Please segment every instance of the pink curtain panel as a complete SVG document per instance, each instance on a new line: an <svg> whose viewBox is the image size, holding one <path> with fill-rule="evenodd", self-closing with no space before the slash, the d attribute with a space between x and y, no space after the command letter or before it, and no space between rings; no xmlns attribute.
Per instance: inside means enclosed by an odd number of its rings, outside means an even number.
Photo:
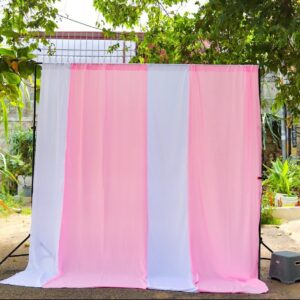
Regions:
<svg viewBox="0 0 300 300"><path fill-rule="evenodd" d="M192 292L249 293L257 294L267 292L267 286L258 279L258 261L261 184L258 178L261 174L261 132L257 66L189 65L56 65L45 64L43 68L39 109L30 253L28 266L25 270L0 283L7 284L49 288L72 287L115 287L169 290Z"/></svg>

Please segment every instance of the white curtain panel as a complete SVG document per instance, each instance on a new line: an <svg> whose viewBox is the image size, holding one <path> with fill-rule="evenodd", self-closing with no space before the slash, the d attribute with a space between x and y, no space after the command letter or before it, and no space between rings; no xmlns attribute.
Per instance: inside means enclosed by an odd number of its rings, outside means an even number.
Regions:
<svg viewBox="0 0 300 300"><path fill-rule="evenodd" d="M149 65L148 70L148 223L148 287L156 289L190 291L196 290L192 280L190 261L188 222L188 195L187 180L188 160L187 156L188 142L188 113L189 65L172 65L167 68L163 65Z"/></svg>
<svg viewBox="0 0 300 300"><path fill-rule="evenodd" d="M36 154L33 201L29 264L24 272L19 273L1 283L36 287L40 287L58 272L58 245L59 241L62 209L63 200L64 176L66 141L67 109L68 104L69 88L70 65L55 65L45 64L43 68L41 83L41 102L38 107L38 116Z"/></svg>

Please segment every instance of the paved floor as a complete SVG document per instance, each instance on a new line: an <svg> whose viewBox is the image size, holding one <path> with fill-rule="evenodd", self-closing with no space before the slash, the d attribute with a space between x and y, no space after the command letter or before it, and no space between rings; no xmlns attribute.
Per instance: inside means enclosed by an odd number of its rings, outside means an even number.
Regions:
<svg viewBox="0 0 300 300"><path fill-rule="evenodd" d="M267 284L269 288L269 292L263 295L231 294L193 294L177 292L154 291L131 289L107 288L81 289L51 289L29 288L0 285L0 299L117 299L151 299L155 298L160 299L300 299L300 283L290 285L286 285L274 280L267 279L269 265L269 261L262 261L262 278ZM299 229L300 221L294 221L279 227L271 226L267 226L263 228L263 240L274 250L290 250L300 252L300 239L298 234L293 231ZM26 237L30 224L30 216L15 215L6 219L0 218L0 259L13 247L15 243ZM26 257L11 259L0 267L0 279L6 278L22 270L26 267L27 261ZM270 254L263 248L262 255L266 257ZM28 251L28 245L26 245L20 250L24 252Z"/></svg>

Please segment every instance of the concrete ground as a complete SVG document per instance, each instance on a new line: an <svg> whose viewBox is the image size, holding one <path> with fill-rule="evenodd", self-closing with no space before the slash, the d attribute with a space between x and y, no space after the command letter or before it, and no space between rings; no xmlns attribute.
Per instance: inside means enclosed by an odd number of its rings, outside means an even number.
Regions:
<svg viewBox="0 0 300 300"><path fill-rule="evenodd" d="M0 285L0 299L151 299L155 298L160 299L300 299L300 283L289 285L283 284L277 281L268 279L269 261L262 260L262 278L269 287L269 292L262 295L234 294L206 294L208 293L195 294L176 292L156 291L132 289L109 288L77 289L52 289L30 288L12 286L4 285ZM286 223L280 226L263 226L262 235L265 243L271 247L274 251L284 250L288 250L300 252L300 220ZM28 234L30 223L30 216L17 215L13 215L7 218L0 218L0 259L20 241ZM27 263L27 257L12 258L5 262L0 268L0 280L8 277L24 269ZM269 257L269 252L262 248L262 257ZM28 251L28 243L19 250L23 253Z"/></svg>

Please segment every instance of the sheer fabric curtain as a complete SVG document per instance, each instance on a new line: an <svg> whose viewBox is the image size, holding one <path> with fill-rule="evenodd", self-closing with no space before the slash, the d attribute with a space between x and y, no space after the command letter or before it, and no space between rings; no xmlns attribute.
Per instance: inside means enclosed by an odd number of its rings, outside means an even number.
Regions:
<svg viewBox="0 0 300 300"><path fill-rule="evenodd" d="M258 66L166 65L44 65L39 110L31 242L29 263L27 269L1 283L50 288L67 287L124 287L187 291L263 293L267 291L266 285L258 279L258 261L260 201L261 136L258 85Z"/></svg>
<svg viewBox="0 0 300 300"><path fill-rule="evenodd" d="M148 221L148 287L153 288L173 290L196 291L192 279L189 245L188 214L188 127L189 81L189 65L174 65L167 68L163 65L150 65L148 69Z"/></svg>
<svg viewBox="0 0 300 300"><path fill-rule="evenodd" d="M1 283L40 287L58 273L58 252L62 215L65 163L66 133L69 89L70 69L70 65L44 65L41 80L41 90L40 101L38 109L36 152L34 186L31 230L29 262L25 271L18 274Z"/></svg>
<svg viewBox="0 0 300 300"><path fill-rule="evenodd" d="M85 287L110 286L146 288L146 240L147 236L146 181L146 101L147 97L146 66L137 67L125 65L73 65L71 69L67 140L64 200L59 255L59 275L48 283L45 287Z"/></svg>
<svg viewBox="0 0 300 300"><path fill-rule="evenodd" d="M258 66L191 66L190 79L189 178L190 214L191 248L193 273L194 281L200 291L219 292L251 292L255 293L265 289L265 284L258 280L258 252L259 238L258 234L260 210L261 184L259 178L261 174L261 139L260 114L258 88Z"/></svg>

